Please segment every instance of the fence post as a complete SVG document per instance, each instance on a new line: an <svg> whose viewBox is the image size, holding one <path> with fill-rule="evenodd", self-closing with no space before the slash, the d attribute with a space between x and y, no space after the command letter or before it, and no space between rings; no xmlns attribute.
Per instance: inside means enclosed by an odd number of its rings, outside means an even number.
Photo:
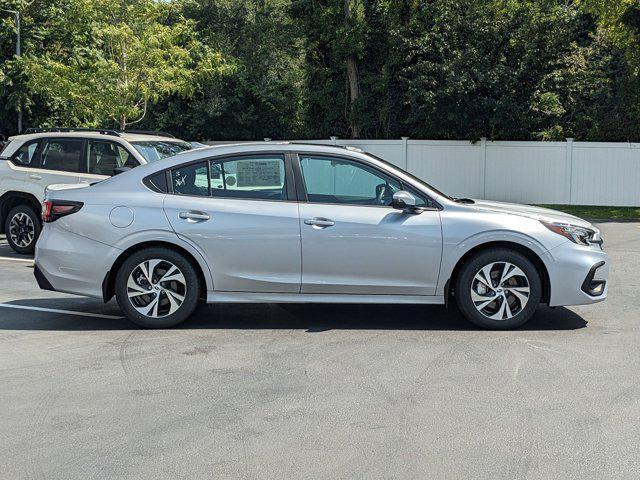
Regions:
<svg viewBox="0 0 640 480"><path fill-rule="evenodd" d="M568 204L573 205L572 190L573 164L573 144L574 138L566 138L567 145L566 148L566 161L569 169L568 176L568 189L569 195Z"/></svg>
<svg viewBox="0 0 640 480"><path fill-rule="evenodd" d="M404 169L408 171L408 141L409 137L401 137L401 139L403 143L403 147L404 165Z"/></svg>
<svg viewBox="0 0 640 480"><path fill-rule="evenodd" d="M487 137L481 137L481 165L480 165L482 184L482 199L486 199L486 174L487 152Z"/></svg>
<svg viewBox="0 0 640 480"><path fill-rule="evenodd" d="M330 136L330 140L331 140L333 145L337 145L337 143L338 137L336 136Z"/></svg>

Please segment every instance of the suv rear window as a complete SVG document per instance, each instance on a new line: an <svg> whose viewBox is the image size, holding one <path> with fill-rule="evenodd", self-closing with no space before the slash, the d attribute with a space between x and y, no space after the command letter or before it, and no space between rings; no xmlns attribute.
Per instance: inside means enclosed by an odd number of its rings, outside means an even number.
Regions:
<svg viewBox="0 0 640 480"><path fill-rule="evenodd" d="M137 151L144 157L147 162L150 162L176 155L177 154L192 149L192 145L186 142L172 141L141 141L137 142L130 142Z"/></svg>

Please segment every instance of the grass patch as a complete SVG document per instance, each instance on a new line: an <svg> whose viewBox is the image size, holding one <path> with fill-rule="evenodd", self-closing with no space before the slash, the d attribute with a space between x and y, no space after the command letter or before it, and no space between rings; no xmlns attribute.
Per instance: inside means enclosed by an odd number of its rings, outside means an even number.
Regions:
<svg viewBox="0 0 640 480"><path fill-rule="evenodd" d="M584 218L622 220L640 220L640 207L619 207L597 206L563 205L540 205L538 206L558 210L573 215Z"/></svg>

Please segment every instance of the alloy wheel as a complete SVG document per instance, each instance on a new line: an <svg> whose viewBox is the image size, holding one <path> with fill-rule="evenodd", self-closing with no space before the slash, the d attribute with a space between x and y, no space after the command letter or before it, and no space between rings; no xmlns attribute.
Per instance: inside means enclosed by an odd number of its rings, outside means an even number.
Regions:
<svg viewBox="0 0 640 480"><path fill-rule="evenodd" d="M524 272L514 264L507 262L492 262L479 270L474 277L471 286L471 298L475 307L483 316L495 320L508 320L522 311L527 304L530 296L530 287L529 280Z"/></svg>
<svg viewBox="0 0 640 480"><path fill-rule="evenodd" d="M185 299L187 288L185 277L178 267L169 261L161 259L146 260L135 267L129 275L127 283L127 295L132 306L141 314L151 318L159 318L171 315L178 311Z"/></svg>
<svg viewBox="0 0 640 480"><path fill-rule="evenodd" d="M9 235L12 243L21 248L26 248L30 246L35 237L35 226L33 221L30 216L22 212L18 212L11 218L9 226Z"/></svg>

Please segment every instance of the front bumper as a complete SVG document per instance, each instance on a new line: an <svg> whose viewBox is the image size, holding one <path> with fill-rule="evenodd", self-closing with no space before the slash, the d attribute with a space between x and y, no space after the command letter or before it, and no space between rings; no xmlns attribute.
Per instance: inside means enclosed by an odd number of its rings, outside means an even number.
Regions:
<svg viewBox="0 0 640 480"><path fill-rule="evenodd" d="M548 270L550 283L550 306L559 306L578 305L596 303L606 299L608 292L609 263L607 254L598 248L583 247L567 242L548 251L543 258Z"/></svg>

